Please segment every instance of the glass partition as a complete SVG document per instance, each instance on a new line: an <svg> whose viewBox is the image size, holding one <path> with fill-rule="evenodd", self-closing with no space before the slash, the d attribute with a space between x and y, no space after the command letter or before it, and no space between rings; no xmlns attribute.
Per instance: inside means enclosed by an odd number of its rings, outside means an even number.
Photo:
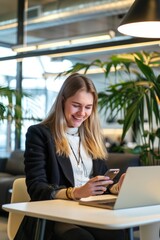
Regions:
<svg viewBox="0 0 160 240"><path fill-rule="evenodd" d="M22 116L21 143L21 149L24 149L25 139L25 135L28 127L33 124L37 123L43 119L46 115L51 107L64 80L64 77L56 78L61 69L61 71L67 70L70 65L71 67L71 62L64 60L52 61L51 57L43 56L41 57L34 57L26 58L22 60L22 91L24 95L22 99L22 109L23 113ZM0 121L0 150L6 152L12 151L15 147L15 128L18 128L14 116L12 120L5 115L7 119ZM7 86L11 89L16 89L16 83L17 75L16 77L17 65L17 60L11 60L9 61L0 61L0 87ZM7 107L9 104L6 95L0 96L0 101ZM12 102L15 103L15 97Z"/></svg>
<svg viewBox="0 0 160 240"><path fill-rule="evenodd" d="M53 104L62 84L66 78L62 76L57 78L57 75L61 72L68 70L75 62L75 58L54 58L47 56L31 57L21 59L22 63L22 91L27 95L22 97L22 109L23 113L22 118L21 141L21 149L24 149L25 145L25 135L27 130L30 125L37 123L44 119ZM15 129L17 126L14 120L10 121L5 120L0 122L0 150L7 151L12 151L15 147ZM9 61L0 61L0 86L8 86L12 89L16 89L17 60L11 60ZM98 92L104 90L107 85L104 73L97 73L92 71L87 74L93 81L95 85ZM115 129L122 129L117 123L106 123L103 112L100 116L102 128Z"/></svg>
<svg viewBox="0 0 160 240"><path fill-rule="evenodd" d="M11 1L0 1L1 8L0 9L0 46L3 46L7 48L5 49L0 48L0 57L11 56L16 54L11 50L11 47L17 43L17 0L13 0Z"/></svg>

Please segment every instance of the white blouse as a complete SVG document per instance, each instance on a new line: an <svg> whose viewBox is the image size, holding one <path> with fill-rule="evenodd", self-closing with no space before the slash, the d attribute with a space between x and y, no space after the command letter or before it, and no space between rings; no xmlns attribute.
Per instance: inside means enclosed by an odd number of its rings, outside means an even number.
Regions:
<svg viewBox="0 0 160 240"><path fill-rule="evenodd" d="M70 147L71 150L70 159L73 171L74 177L75 187L81 186L85 184L89 179L92 173L93 169L93 163L91 157L89 156L80 142L80 138L78 134L78 128L68 128L66 132L66 136L68 140Z"/></svg>

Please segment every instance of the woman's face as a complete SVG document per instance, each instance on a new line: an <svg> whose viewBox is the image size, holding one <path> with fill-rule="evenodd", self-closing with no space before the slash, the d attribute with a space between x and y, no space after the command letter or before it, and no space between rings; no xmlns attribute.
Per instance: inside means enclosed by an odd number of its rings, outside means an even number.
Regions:
<svg viewBox="0 0 160 240"><path fill-rule="evenodd" d="M75 95L65 100L64 105L64 113L68 127L78 127L91 115L93 107L93 95L83 90L79 90L81 91L77 91Z"/></svg>

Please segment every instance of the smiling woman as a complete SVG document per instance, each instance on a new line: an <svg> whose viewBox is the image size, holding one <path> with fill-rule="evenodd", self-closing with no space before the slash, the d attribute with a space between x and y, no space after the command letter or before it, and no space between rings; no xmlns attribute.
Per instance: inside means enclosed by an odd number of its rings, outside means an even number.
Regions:
<svg viewBox="0 0 160 240"><path fill-rule="evenodd" d="M107 170L106 161L107 153L101 131L97 110L97 102L98 98L96 89L92 81L86 76L76 73L74 73L65 80L47 117L39 124L30 126L27 131L26 136L26 147L24 155L25 159L26 182L31 200L35 201L55 199L78 200L78 199L95 195L107 194L108 192L116 194L115 189L121 188L122 178L114 185L112 180L107 176L103 176ZM95 239L100 240L124 240L124 233L121 229L115 231L81 227L77 225L57 222L48 222L45 235L46 240L58 238L60 240L64 239L91 240ZM26 240L31 237L33 228L32 219L28 219L26 224L26 217L15 240L21 240L21 233L26 236Z"/></svg>

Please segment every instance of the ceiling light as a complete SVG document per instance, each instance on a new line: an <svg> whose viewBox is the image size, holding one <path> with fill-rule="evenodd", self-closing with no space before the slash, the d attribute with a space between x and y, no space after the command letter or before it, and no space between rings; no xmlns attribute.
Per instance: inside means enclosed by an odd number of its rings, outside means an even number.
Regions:
<svg viewBox="0 0 160 240"><path fill-rule="evenodd" d="M72 45L73 44L78 44L85 43L89 42L87 43L96 42L105 41L110 39L113 37L109 34L106 34L102 35L88 37L84 37L79 39L75 39L71 40Z"/></svg>
<svg viewBox="0 0 160 240"><path fill-rule="evenodd" d="M57 47L70 45L70 41L68 40L64 41L54 42L52 42L40 44L37 45L36 49L44 49Z"/></svg>
<svg viewBox="0 0 160 240"><path fill-rule="evenodd" d="M24 55L23 53L24 49L22 52L15 56L3 57L0 58L0 61L6 61L14 59L20 59L20 60L27 57L40 56L48 55L49 56L53 58L80 55L91 54L100 53L104 53L109 52L109 54L113 54L114 51L118 51L122 52L125 48L127 51L131 51L133 49L137 49L137 48L141 50L145 47L154 46L160 46L160 40L151 40L143 39L140 41L135 40L137 39L126 39L126 41L118 41L113 44L112 42L108 43L103 46L99 47L95 45L94 47L90 48L83 47L83 46L79 48L79 47L75 49L73 47L73 51L71 47L64 49L65 48L59 49L51 49L46 51L46 50L38 52L39 51L33 51L32 53L28 52Z"/></svg>
<svg viewBox="0 0 160 240"><path fill-rule="evenodd" d="M112 38L116 34L112 31L108 31L110 32L107 34L92 36L80 38L69 39L63 40L51 41L37 44L33 45L21 45L15 46L11 49L16 52L24 52L36 50L47 49L55 49L61 47L65 47L69 45L78 45L88 43L90 44L94 42L99 42L103 41L103 42Z"/></svg>
<svg viewBox="0 0 160 240"><path fill-rule="evenodd" d="M129 10L120 24L119 28L118 26L118 31L122 33L123 34L136 37L149 38L160 38L160 0L135 0L135 1Z"/></svg>
<svg viewBox="0 0 160 240"><path fill-rule="evenodd" d="M33 51L37 49L35 45L19 45L21 46L16 47L18 46L12 48L12 50L18 53L23 52Z"/></svg>
<svg viewBox="0 0 160 240"><path fill-rule="evenodd" d="M51 54L49 55L53 57L51 58L63 57L77 55L100 53L108 52L112 51L113 54L113 51L121 50L123 49L127 49L131 50L132 49L146 47L151 46L155 46L155 45L159 46L160 44L160 40L154 40L156 41L145 42L133 43L121 45L110 46L106 47L90 49L82 50L78 50L69 52L55 53L53 55Z"/></svg>

